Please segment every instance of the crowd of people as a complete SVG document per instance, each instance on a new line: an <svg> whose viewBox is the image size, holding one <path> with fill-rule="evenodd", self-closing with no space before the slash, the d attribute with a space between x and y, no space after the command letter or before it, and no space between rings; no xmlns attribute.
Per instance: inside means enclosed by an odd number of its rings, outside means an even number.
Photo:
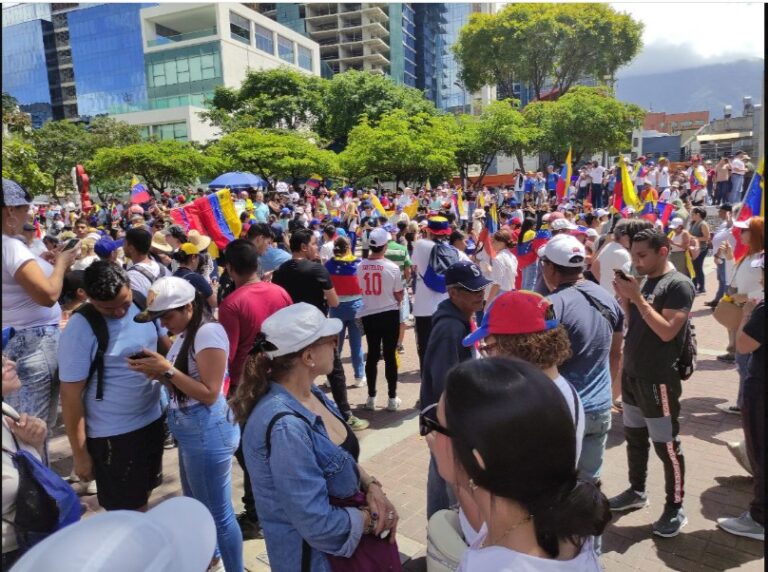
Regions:
<svg viewBox="0 0 768 572"><path fill-rule="evenodd" d="M728 331L729 346L720 360L735 364L741 380L736 404L728 410L743 416L745 435L742 458L755 476L755 499L742 516L717 521L727 533L764 539L764 307L762 289L764 222L759 215L739 221L744 156L729 161L727 186L719 163L710 186L706 163L696 156L684 174L670 172L667 161L641 158L633 174L641 201L667 201L674 211L666 218L610 207L617 171L592 162L580 168L560 201L554 166L545 174L519 171L510 188L459 189L447 182L435 188L358 189L238 189L231 192L243 232L219 251L204 232L175 225L169 211L211 191L168 193L141 205L115 200L83 210L73 203L38 205L21 185L3 178L3 570L28 551L16 523L16 495L26 477L14 467L21 448L47 465L47 444L60 412L75 466L67 479L107 511L146 511L153 490L162 482L163 451L177 447L182 494L200 502L212 516L215 544L201 570L244 571L243 540L264 536L272 570L399 570L396 536L400 516L380 481L361 466L357 432L370 427L364 410L400 410L399 367L412 323L420 369L420 429L431 450L426 495L431 565L473 571L514 568L600 570L601 535L614 512L648 505L648 461L651 444L664 467L665 501L651 532L660 537L675 537L684 525L685 463L678 422L683 384L695 366L695 337L689 317L695 296L706 293L705 258L713 253L719 286L708 304ZM601 473L612 415L622 414L628 461L628 489L609 500L601 491ZM355 386L368 388L361 415L350 407L341 353L348 342ZM237 515L232 502L232 456L244 471L243 512ZM383 360L387 400L378 400L378 363ZM710 228L706 205L717 205L719 226ZM45 545L65 532L54 532L31 552L37 559ZM318 382L325 377L330 398Z"/></svg>

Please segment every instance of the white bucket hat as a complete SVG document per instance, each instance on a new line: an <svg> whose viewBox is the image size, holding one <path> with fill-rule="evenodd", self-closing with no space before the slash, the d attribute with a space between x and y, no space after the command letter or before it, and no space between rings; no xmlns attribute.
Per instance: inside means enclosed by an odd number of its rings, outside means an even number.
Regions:
<svg viewBox="0 0 768 572"><path fill-rule="evenodd" d="M342 328L342 322L336 318L328 318L316 307L303 301L289 306L278 311L265 320L262 324L261 331L266 339L264 350L270 358L275 358L302 350L321 338L338 334Z"/></svg>

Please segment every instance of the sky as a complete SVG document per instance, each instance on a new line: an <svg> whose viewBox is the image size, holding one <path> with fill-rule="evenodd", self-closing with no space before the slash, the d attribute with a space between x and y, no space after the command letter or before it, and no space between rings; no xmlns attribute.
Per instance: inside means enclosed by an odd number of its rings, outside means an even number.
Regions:
<svg viewBox="0 0 768 572"><path fill-rule="evenodd" d="M745 58L764 57L765 42L764 3L710 3L702 2L628 3L616 2L610 4L618 11L625 12L645 24L643 36L644 47L632 63L619 71L618 76L642 75L709 64L730 62Z"/></svg>

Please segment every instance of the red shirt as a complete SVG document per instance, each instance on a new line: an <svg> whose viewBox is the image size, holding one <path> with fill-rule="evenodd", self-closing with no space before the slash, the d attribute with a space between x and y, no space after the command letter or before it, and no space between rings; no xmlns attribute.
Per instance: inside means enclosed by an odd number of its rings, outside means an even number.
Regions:
<svg viewBox="0 0 768 572"><path fill-rule="evenodd" d="M223 300L219 308L219 321L226 331L230 344L229 359L228 363L232 389L239 384L245 362L253 344L254 339L260 331L262 322L277 311L292 304L292 300L286 291L278 285L266 282L256 282L239 287Z"/></svg>

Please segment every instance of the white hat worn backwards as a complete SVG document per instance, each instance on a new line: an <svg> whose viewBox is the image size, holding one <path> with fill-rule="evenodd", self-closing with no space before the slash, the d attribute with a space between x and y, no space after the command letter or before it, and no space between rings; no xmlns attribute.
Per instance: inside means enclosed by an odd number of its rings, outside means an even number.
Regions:
<svg viewBox="0 0 768 572"><path fill-rule="evenodd" d="M210 512L201 502L189 497L181 496L166 500L145 513L128 510L120 510L97 514L54 533L28 551L13 567L14 571L23 572L54 571L59 572L165 572L204 572L210 564L216 545L216 528Z"/></svg>
<svg viewBox="0 0 768 572"><path fill-rule="evenodd" d="M338 334L342 328L342 322L336 318L328 318L316 307L303 301L280 310L269 317L262 324L261 330L270 344L276 348L265 353L271 358L275 358L302 350L321 338Z"/></svg>
<svg viewBox="0 0 768 572"><path fill-rule="evenodd" d="M375 247L379 247L387 245L390 239L390 233L381 227L378 227L373 229L370 233L369 238L369 245Z"/></svg>
<svg viewBox="0 0 768 572"><path fill-rule="evenodd" d="M194 286L188 281L182 278L170 276L166 276L155 281L150 287L147 296L147 305L145 310L134 317L134 321L141 323L147 322L162 316L166 312L173 309L180 308L191 302L195 299L196 291Z"/></svg>
<svg viewBox="0 0 768 572"><path fill-rule="evenodd" d="M552 221L549 225L551 230L557 230L555 231L564 230L573 230L578 229L576 225L567 219L563 218L559 218Z"/></svg>
<svg viewBox="0 0 768 572"><path fill-rule="evenodd" d="M670 229L675 229L683 225L683 219L678 217L675 217L670 221L669 226Z"/></svg>
<svg viewBox="0 0 768 572"><path fill-rule="evenodd" d="M538 255L559 266L566 267L583 267L585 263L586 255L585 249L582 243L572 235L560 235L548 241L546 245L539 249Z"/></svg>

